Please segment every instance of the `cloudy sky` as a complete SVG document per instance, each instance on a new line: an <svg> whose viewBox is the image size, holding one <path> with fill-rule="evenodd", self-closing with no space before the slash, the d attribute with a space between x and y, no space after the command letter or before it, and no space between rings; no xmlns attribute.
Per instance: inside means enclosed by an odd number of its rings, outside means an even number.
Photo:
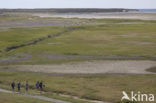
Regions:
<svg viewBox="0 0 156 103"><path fill-rule="evenodd" d="M0 8L156 8L156 0L1 0L0 3Z"/></svg>

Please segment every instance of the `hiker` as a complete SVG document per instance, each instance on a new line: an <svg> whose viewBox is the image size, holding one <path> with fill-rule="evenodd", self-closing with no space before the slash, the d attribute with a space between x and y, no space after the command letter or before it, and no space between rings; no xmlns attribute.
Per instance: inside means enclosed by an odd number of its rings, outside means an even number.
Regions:
<svg viewBox="0 0 156 103"><path fill-rule="evenodd" d="M25 88L27 92L29 88L29 86L28 81L26 81Z"/></svg>
<svg viewBox="0 0 156 103"><path fill-rule="evenodd" d="M36 84L36 89L39 89L39 81L37 81Z"/></svg>
<svg viewBox="0 0 156 103"><path fill-rule="evenodd" d="M43 85L42 80L39 84L40 91L44 90L43 89Z"/></svg>
<svg viewBox="0 0 156 103"><path fill-rule="evenodd" d="M15 82L12 82L11 85L12 91L14 91L15 86Z"/></svg>
<svg viewBox="0 0 156 103"><path fill-rule="evenodd" d="M21 83L19 81L17 85L18 91L20 91L21 85Z"/></svg>

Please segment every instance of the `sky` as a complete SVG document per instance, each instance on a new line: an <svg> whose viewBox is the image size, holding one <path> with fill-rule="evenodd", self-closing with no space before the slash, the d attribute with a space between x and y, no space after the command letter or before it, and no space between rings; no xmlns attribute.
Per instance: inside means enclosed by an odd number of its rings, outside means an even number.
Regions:
<svg viewBox="0 0 156 103"><path fill-rule="evenodd" d="M156 9L156 0L0 0L0 8L127 8L138 9L142 8L144 9L151 8Z"/></svg>

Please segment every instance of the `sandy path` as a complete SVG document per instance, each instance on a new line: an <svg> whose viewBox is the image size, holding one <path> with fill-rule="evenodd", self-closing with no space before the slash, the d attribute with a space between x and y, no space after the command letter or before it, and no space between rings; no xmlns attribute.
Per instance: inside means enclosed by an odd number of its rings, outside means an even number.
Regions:
<svg viewBox="0 0 156 103"><path fill-rule="evenodd" d="M7 93L12 93L22 95L26 97L28 97L42 100L47 101L54 103L70 103L72 102L68 102L60 100L50 98L42 96L35 95L22 93L9 91L10 90L0 89L0 92Z"/></svg>
<svg viewBox="0 0 156 103"><path fill-rule="evenodd" d="M49 98L44 96L40 96L32 94L28 94L16 92L8 91L10 90L2 89L0 87L0 92L7 93L12 93L22 95L26 97L28 97L42 100L47 101L54 103L70 103L72 102L68 102L60 100ZM65 97L73 98L77 100L80 100L94 103L110 103L112 102L107 102L94 100L82 99L79 98L79 97L67 95L59 94L60 96Z"/></svg>
<svg viewBox="0 0 156 103"><path fill-rule="evenodd" d="M39 72L48 73L52 73L69 74L99 74L97 73L104 74L151 74L151 72L147 72L146 69L156 66L156 61L142 60L115 60L117 61L110 60L107 60L103 61L90 61L86 62L68 63L64 64L46 65L22 65L8 66L7 69L11 69L21 71ZM4 68L6 67L2 67L0 68Z"/></svg>

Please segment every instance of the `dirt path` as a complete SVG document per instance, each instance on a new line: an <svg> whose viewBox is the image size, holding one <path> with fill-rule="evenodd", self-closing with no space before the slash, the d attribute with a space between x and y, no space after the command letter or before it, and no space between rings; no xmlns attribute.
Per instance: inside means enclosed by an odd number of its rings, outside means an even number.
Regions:
<svg viewBox="0 0 156 103"><path fill-rule="evenodd" d="M12 93L22 95L26 97L28 97L42 100L47 101L54 103L72 103L70 102L64 101L51 98L46 97L44 96L40 96L32 94L28 94L16 92L8 91L10 90L2 89L0 87L0 92L7 93ZM111 102L107 102L94 100L82 99L78 97L74 96L67 95L59 94L59 96L73 98L77 100L80 100L88 102L97 103L109 103ZM54 94L55 96L55 93Z"/></svg>
<svg viewBox="0 0 156 103"><path fill-rule="evenodd" d="M55 99L42 96L35 95L22 93L9 91L10 90L0 89L0 92L7 93L12 93L22 95L26 97L28 97L42 100L47 101L54 103L70 103L72 102L68 102L60 100Z"/></svg>
<svg viewBox="0 0 156 103"><path fill-rule="evenodd" d="M52 74L153 74L150 72L146 71L146 69L156 66L156 61L142 60L102 60L104 61L100 60L102 61L94 61L82 62L68 63L62 64L44 65L15 65L5 66L1 66L1 69L5 69L18 71L33 72L51 73Z"/></svg>

